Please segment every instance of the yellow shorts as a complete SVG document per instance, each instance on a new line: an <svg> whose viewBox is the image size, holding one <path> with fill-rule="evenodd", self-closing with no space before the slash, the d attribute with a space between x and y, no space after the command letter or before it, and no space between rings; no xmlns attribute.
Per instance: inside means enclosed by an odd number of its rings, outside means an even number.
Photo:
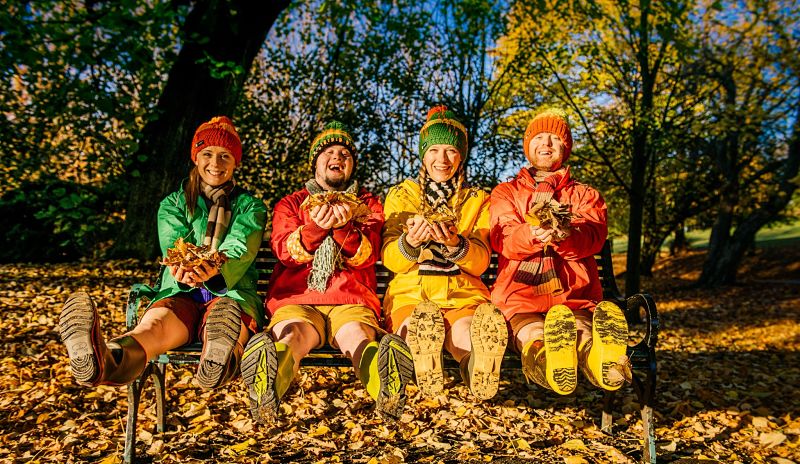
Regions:
<svg viewBox="0 0 800 464"><path fill-rule="evenodd" d="M441 309L444 320L445 332L449 331L451 326L458 320L466 317L470 317L474 315L477 306L469 306L460 308L447 308ZM416 305L407 305L393 310L386 318L386 326L392 333L396 333L402 324L411 314Z"/></svg>
<svg viewBox="0 0 800 464"><path fill-rule="evenodd" d="M374 328L379 334L383 332L372 309L362 305L348 304L344 305L288 305L278 308L270 320L268 330L271 330L279 322L295 319L302 320L312 325L320 337L320 344L315 348L320 348L326 344L331 342L340 328L350 322L358 322Z"/></svg>

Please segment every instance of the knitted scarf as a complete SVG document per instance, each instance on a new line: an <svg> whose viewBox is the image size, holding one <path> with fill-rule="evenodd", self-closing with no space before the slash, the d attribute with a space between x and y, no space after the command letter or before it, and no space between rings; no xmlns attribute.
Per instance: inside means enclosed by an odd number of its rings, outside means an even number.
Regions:
<svg viewBox="0 0 800 464"><path fill-rule="evenodd" d="M454 263L448 258L449 254L449 250L446 246L436 242L431 241L423 245L423 249L420 254L421 261L419 264L418 275L457 275L461 273L459 266ZM434 211L441 206L447 206L450 199L455 194L456 188L457 176L453 176L449 180L440 183L429 181L425 184L424 195L428 204Z"/></svg>
<svg viewBox="0 0 800 464"><path fill-rule="evenodd" d="M555 251L550 247L545 245L541 253L521 262L512 280L532 286L534 295L540 295L544 294L559 295L565 291L554 267L554 259ZM535 203L548 201L569 182L569 168L565 167L540 180L536 181L536 186L530 207Z"/></svg>
<svg viewBox="0 0 800 464"><path fill-rule="evenodd" d="M341 255L341 249L337 247L336 243L329 233L315 252L312 264L312 268L307 281L309 289L322 293L327 290L329 281L336 269L343 269L343 259ZM313 178L306 182L305 186L312 195L326 192ZM358 183L354 179L349 186L345 189L345 193L358 194Z"/></svg>
<svg viewBox="0 0 800 464"><path fill-rule="evenodd" d="M212 187L201 180L201 193L204 198L211 202L208 218L206 232L203 241L203 246L210 246L211 251L217 251L219 246L222 242L230 222L231 216L231 204L229 196L235 186L235 182L232 179L227 182L217 187Z"/></svg>

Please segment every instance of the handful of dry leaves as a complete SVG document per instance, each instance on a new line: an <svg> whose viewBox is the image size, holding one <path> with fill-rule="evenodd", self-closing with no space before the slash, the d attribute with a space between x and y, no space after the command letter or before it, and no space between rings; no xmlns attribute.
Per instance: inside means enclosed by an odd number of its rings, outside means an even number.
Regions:
<svg viewBox="0 0 800 464"><path fill-rule="evenodd" d="M571 229L571 222L573 215L569 210L569 205L566 204L562 205L557 200L552 199L545 202L536 202L531 208L525 216L525 221L531 225L550 228L554 231L554 239L561 240L569 236Z"/></svg>
<svg viewBox="0 0 800 464"><path fill-rule="evenodd" d="M457 215L448 207L443 205L438 208L434 210L433 209L429 209L422 211L422 215L429 224L440 223L442 224L451 223L451 224L457 222Z"/></svg>
<svg viewBox="0 0 800 464"><path fill-rule="evenodd" d="M188 269L200 266L205 263L210 264L216 268L221 267L227 259L225 255L218 251L211 251L209 246L197 246L191 243L186 243L183 238L179 238L174 242L174 247L167 250L167 255L160 263L164 265L180 265Z"/></svg>
<svg viewBox="0 0 800 464"><path fill-rule="evenodd" d="M342 204L350 206L353 213L351 220L355 222L363 222L369 217L372 212L369 207L358 198L355 194L342 192L322 192L324 193L315 194L308 196L301 205L301 209L308 211L316 206L323 205L331 205Z"/></svg>

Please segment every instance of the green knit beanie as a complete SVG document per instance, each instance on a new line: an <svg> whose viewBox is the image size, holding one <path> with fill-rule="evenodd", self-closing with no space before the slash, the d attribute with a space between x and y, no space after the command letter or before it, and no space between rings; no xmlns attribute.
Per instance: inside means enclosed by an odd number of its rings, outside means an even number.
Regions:
<svg viewBox="0 0 800 464"><path fill-rule="evenodd" d="M324 126L322 133L317 135L311 145L309 156L312 172L315 168L316 160L320 153L326 148L331 145L338 144L342 145L348 148L355 159L356 151L355 144L353 138L350 134L347 127L341 122L336 120L332 120Z"/></svg>
<svg viewBox="0 0 800 464"><path fill-rule="evenodd" d="M419 148L419 153L420 159L424 158L425 153L430 146L438 144L448 144L454 146L461 153L462 161L466 159L468 148L467 133L466 129L462 123L456 119L455 114L445 106L440 105L432 108L428 111L426 122L420 131Z"/></svg>

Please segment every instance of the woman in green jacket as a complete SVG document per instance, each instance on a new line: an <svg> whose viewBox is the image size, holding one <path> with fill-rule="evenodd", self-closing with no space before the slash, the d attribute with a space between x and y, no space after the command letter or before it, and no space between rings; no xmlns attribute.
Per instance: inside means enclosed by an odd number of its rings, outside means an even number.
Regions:
<svg viewBox="0 0 800 464"><path fill-rule="evenodd" d="M264 321L263 306L256 292L257 274L255 259L261 242L266 220L266 208L264 203L236 186L232 176L241 159L241 142L231 120L221 115L199 126L193 138L191 152L194 167L183 187L162 200L158 213L158 230L161 250L164 256L179 238L196 245L205 245L227 258L220 267L205 263L198 266L170 265L162 272L159 291L134 329L105 343L101 334L97 308L87 292L77 292L69 297L62 310L59 322L61 337L69 354L70 366L77 383L87 386L128 384L139 377L149 359L197 339L204 343L196 378L201 388L210 389L225 384L236 375L244 346L253 332L259 331Z"/></svg>

